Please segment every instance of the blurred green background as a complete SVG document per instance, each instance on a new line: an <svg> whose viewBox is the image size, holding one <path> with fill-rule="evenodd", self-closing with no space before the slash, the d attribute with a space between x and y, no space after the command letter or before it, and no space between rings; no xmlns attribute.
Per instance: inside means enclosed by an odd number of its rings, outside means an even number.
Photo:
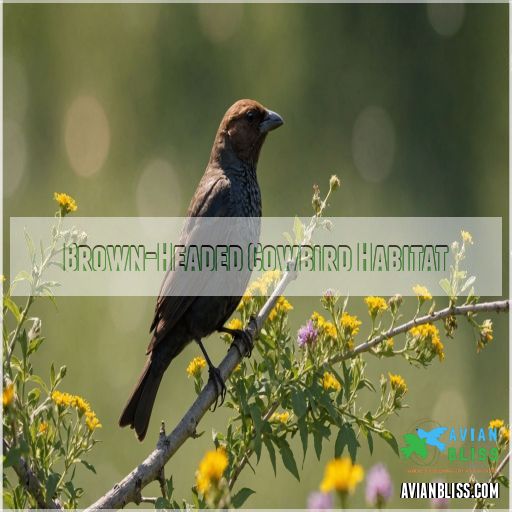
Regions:
<svg viewBox="0 0 512 512"><path fill-rule="evenodd" d="M309 215L312 184L324 185L333 171L340 175L344 186L332 202L330 216L502 216L506 249L508 226L508 5L244 5L4 5L4 259L7 263L10 216L48 216L54 211L53 191L64 191L76 198L81 216L183 216L208 159L213 137L225 109L238 98L254 98L283 115L287 123L266 142L258 168L265 216ZM37 362L38 372L47 372L49 361L69 366L64 389L88 398L102 421L101 441L91 456L99 475L83 471L80 480L87 491L82 505L90 503L131 470L155 445L161 418L172 429L194 397L193 384L186 377L185 366L199 351L192 345L171 367L162 384L146 442L138 444L131 431L118 429L117 418L142 366L154 304L153 298L61 298L57 308L40 301L34 311L41 316L47 342ZM495 340L478 356L473 333L463 324L455 340L446 340L446 362L419 371L400 361L370 361L369 372L374 379L389 370L403 375L409 384L408 408L389 425L399 438L423 418L455 426L486 426L490 418L508 418L508 316L495 317ZM256 490L246 507L304 508L308 493L319 486L325 461L332 456L333 446L328 446L320 462L309 452L298 484L280 465L277 484L265 455L254 476L248 467L239 482ZM178 496L189 496L197 463L211 443L210 428L225 428L225 411L208 414L201 426L208 434L187 443L169 463L165 473L174 476ZM400 481L433 480L433 475L408 475L411 465L397 458L384 442L377 442L372 457L364 446L357 455L366 469L379 460L387 464L396 483L393 507L425 506L426 502L402 503L397 495ZM291 319L294 331L319 304L315 298L294 298ZM206 344L218 362L226 349L215 334ZM353 298L349 310L367 319L361 298ZM504 295L508 294L507 252L504 248ZM350 504L365 506L362 485ZM470 475L442 474L445 479L464 482Z"/></svg>

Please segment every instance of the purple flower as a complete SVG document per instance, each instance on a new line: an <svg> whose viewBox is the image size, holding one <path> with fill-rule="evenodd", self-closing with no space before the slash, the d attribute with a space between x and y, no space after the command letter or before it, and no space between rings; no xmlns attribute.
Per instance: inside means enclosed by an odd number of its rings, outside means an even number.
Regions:
<svg viewBox="0 0 512 512"><path fill-rule="evenodd" d="M307 345L312 345L316 340L318 336L318 330L314 327L313 323L310 319L306 324L299 329L297 341L300 347L303 348Z"/></svg>
<svg viewBox="0 0 512 512"><path fill-rule="evenodd" d="M391 498L393 491L393 485L389 473L384 465L379 463L373 466L369 471L367 476L366 493L366 500L369 505L380 508Z"/></svg>
<svg viewBox="0 0 512 512"><path fill-rule="evenodd" d="M308 498L308 510L313 511L331 509L333 508L333 497L332 493L312 492Z"/></svg>

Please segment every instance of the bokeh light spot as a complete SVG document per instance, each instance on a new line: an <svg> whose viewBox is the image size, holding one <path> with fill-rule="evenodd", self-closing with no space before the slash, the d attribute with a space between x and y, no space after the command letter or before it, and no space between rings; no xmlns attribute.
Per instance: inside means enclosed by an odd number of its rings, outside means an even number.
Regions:
<svg viewBox="0 0 512 512"><path fill-rule="evenodd" d="M199 4L198 7L199 20L201 28L206 37L214 43L219 43L227 40L233 36L239 28L243 15L244 4L219 4L215 5L209 4Z"/></svg>
<svg viewBox="0 0 512 512"><path fill-rule="evenodd" d="M436 3L429 3L427 6L427 16L433 28L439 35L447 37L455 35L461 27L464 19L465 11L465 6L461 3L452 3L448 4Z"/></svg>
<svg viewBox="0 0 512 512"><path fill-rule="evenodd" d="M160 159L154 159L144 169L140 177L136 192L136 202L138 214L145 217L158 216L176 216L180 214L182 196L178 176L167 161Z"/></svg>
<svg viewBox="0 0 512 512"><path fill-rule="evenodd" d="M11 120L7 120L4 126L5 133L4 134L4 196L8 197L13 195L19 186L25 172L27 155L27 150L25 137L20 124Z"/></svg>
<svg viewBox="0 0 512 512"><path fill-rule="evenodd" d="M101 169L108 154L110 143L110 130L107 117L103 108L96 98L88 96L81 96L74 100L66 115L65 138L65 145L72 168L78 175L88 177L93 175Z"/></svg>
<svg viewBox="0 0 512 512"><path fill-rule="evenodd" d="M382 182L391 172L395 149L395 132L392 120L386 111L380 107L369 106L362 111L357 118L353 129L352 146L353 159L356 167L365 180L371 182Z"/></svg>

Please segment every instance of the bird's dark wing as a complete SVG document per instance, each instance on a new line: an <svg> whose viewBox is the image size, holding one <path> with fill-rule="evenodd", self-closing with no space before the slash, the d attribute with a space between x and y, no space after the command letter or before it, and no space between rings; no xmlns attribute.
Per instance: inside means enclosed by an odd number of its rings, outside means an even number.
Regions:
<svg viewBox="0 0 512 512"><path fill-rule="evenodd" d="M160 341L166 337L179 321L195 299L202 284L199 279L194 283L190 281L190 273L186 278L181 270L174 270L167 273L162 285L155 310L155 316L150 329L155 332L146 352L151 352ZM188 212L189 217L184 226L180 243L184 245L192 245L195 240L201 240L200 225L193 217L227 217L232 216L230 205L230 181L220 172L213 172L204 174L190 205ZM183 295L187 288L193 290L193 295Z"/></svg>

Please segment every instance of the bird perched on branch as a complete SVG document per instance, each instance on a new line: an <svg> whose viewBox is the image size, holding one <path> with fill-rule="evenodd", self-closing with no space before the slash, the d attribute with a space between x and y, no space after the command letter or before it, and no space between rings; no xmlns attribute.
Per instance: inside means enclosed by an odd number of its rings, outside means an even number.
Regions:
<svg viewBox="0 0 512 512"><path fill-rule="evenodd" d="M228 109L221 122L214 141L209 162L191 201L187 215L191 219L184 229L184 238L190 242L191 224L198 218L223 217L261 217L261 197L256 172L260 151L268 132L282 125L284 120L276 113L267 109L254 100L239 100ZM241 296L207 296L170 293L181 279L176 272L169 272L164 281L156 306L154 319L151 326L152 337L147 350L148 358L137 383L123 411L119 421L121 427L128 425L134 429L139 440L143 440L147 431L151 413L161 380L171 361L192 341L197 342L209 366L209 377L215 381L218 395L223 399L225 392L225 385L203 346L202 339L215 331L228 332L234 336L242 333L225 328L224 324L239 304ZM259 221L256 231L259 237Z"/></svg>

